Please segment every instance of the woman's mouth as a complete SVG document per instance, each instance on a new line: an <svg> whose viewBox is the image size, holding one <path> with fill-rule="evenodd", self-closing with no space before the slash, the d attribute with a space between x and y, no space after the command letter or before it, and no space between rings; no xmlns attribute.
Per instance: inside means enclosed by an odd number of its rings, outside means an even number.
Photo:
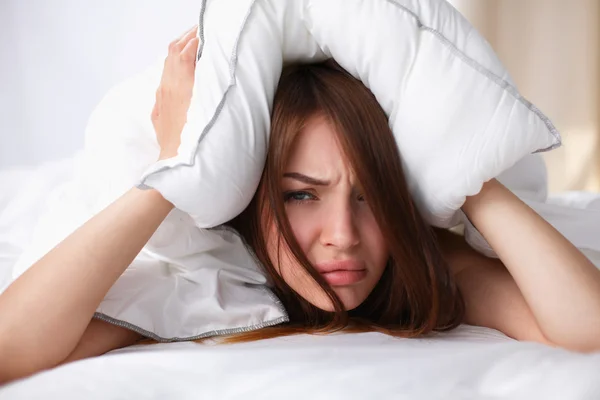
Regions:
<svg viewBox="0 0 600 400"><path fill-rule="evenodd" d="M339 270L330 272L320 273L330 286L342 286L354 284L364 279L367 271L363 269L364 270Z"/></svg>
<svg viewBox="0 0 600 400"><path fill-rule="evenodd" d="M318 263L315 266L330 286L342 286L354 284L364 279L367 275L367 271L363 262L352 259L345 260L334 260Z"/></svg>

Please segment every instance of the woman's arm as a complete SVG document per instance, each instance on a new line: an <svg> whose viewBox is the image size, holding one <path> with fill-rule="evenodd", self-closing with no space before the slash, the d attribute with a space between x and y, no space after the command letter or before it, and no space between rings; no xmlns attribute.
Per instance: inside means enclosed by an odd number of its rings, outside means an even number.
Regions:
<svg viewBox="0 0 600 400"><path fill-rule="evenodd" d="M508 271L503 274L498 264L492 272L489 262L487 268L488 274L498 274L496 279L482 278L487 287L486 292L481 288L476 288L476 279L468 279L469 286L480 291L480 300L490 293L505 299L494 307L497 314L493 314L492 309L476 313L492 321L492 325L508 325L506 321L493 322L499 318L516 318L515 325L528 313L524 310L518 314L502 314L501 307L511 308L518 304L521 309L526 303L544 340L569 349L581 351L591 351L600 350L600 271L572 244L542 218L494 178L485 184L479 194L468 197L462 208L466 215L492 247ZM477 268L469 268L470 274L477 274ZM458 279L465 279L466 269ZM525 321L526 325L533 326L532 321ZM518 288L522 297L522 301L515 289ZM507 272L513 278L508 279Z"/></svg>
<svg viewBox="0 0 600 400"><path fill-rule="evenodd" d="M469 246L463 236L451 232L445 229L434 228L446 261L465 302L465 323L472 325L482 326L496 329L517 340L539 342L549 345L553 345L542 333L536 320L522 294L511 275L499 259L489 258L479 253Z"/></svg>
<svg viewBox="0 0 600 400"><path fill-rule="evenodd" d="M110 326L100 321L92 320L92 316L109 289L137 255L174 206L153 189L143 190L134 187L71 234L12 283L0 297L0 382L16 379L67 361L103 353L111 349L131 344L140 336L125 329ZM176 154L191 98L194 79L195 57L198 44L194 28L170 44L161 82L156 94L156 102L151 116L161 151L159 159L169 158Z"/></svg>
<svg viewBox="0 0 600 400"><path fill-rule="evenodd" d="M13 282L0 297L0 359L4 360L0 365L0 381L27 375L36 371L56 365L68 356L79 342L96 309L110 288L136 256L174 206L154 190L144 191L134 188L128 192L73 233Z"/></svg>

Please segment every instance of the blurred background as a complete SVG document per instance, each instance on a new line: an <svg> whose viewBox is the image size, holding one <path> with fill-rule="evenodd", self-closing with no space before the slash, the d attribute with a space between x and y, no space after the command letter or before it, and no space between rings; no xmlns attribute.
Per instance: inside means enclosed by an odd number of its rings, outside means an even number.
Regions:
<svg viewBox="0 0 600 400"><path fill-rule="evenodd" d="M145 1L139 0L105 0L101 2L83 2L79 0L0 0L0 51L2 55L0 66L0 168L35 164L69 156L83 146L83 131L91 111L110 87L164 56L167 44L196 22L200 0ZM548 166L550 191L581 190L600 191L600 0L451 0L452 4L466 16L491 44L510 73L523 95L549 116L563 136L563 147L543 155Z"/></svg>

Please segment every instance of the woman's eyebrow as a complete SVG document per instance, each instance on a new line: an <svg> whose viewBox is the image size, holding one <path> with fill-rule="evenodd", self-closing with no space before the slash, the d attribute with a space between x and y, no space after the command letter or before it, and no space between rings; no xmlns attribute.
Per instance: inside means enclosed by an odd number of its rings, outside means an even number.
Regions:
<svg viewBox="0 0 600 400"><path fill-rule="evenodd" d="M289 178L297 180L310 185L321 186L328 186L330 182L321 180L311 177L305 175L300 173L294 172L290 172L288 173L284 173L283 177L285 178Z"/></svg>

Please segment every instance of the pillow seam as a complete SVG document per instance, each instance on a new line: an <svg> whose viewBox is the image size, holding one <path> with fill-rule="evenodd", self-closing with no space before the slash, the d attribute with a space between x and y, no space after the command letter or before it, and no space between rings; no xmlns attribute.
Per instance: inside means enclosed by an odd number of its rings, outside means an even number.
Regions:
<svg viewBox="0 0 600 400"><path fill-rule="evenodd" d="M92 317L117 326L123 327L133 331L146 337L155 340L160 343L166 343L190 341L214 337L223 336L253 331L287 322L290 320L286 315L270 320L256 324L232 328L219 329L205 332L198 335L186 337L175 337L167 338L159 336L155 333L142 328L129 322L112 317L102 312L95 312Z"/></svg>

